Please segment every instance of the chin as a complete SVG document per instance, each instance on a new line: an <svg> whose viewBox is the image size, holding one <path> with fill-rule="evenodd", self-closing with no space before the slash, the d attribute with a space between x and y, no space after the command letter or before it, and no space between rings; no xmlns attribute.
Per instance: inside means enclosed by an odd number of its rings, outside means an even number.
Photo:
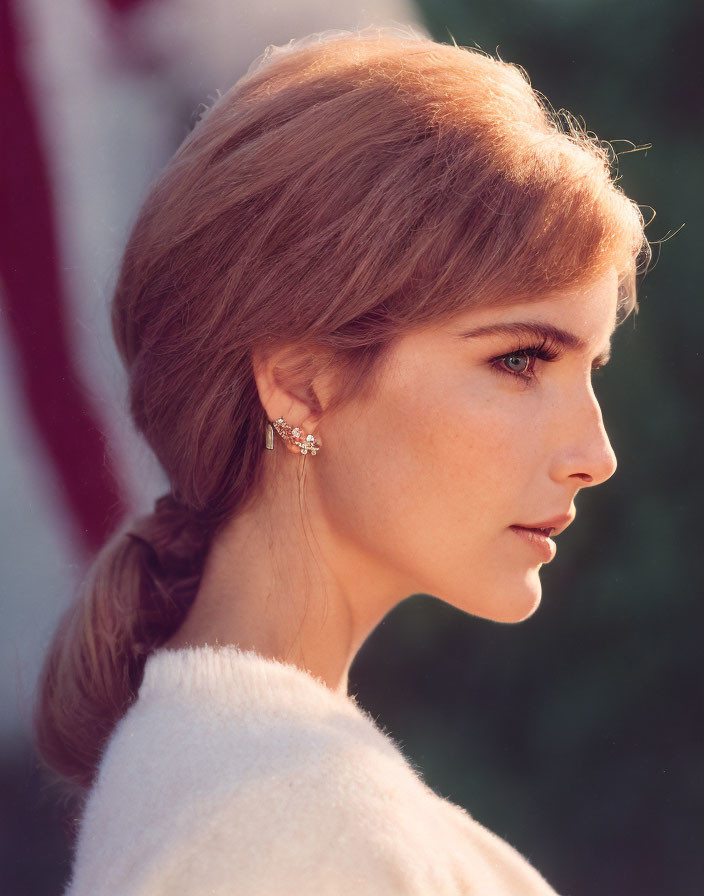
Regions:
<svg viewBox="0 0 704 896"><path fill-rule="evenodd" d="M542 596L542 588L537 569L527 576L527 581L518 585L512 595L513 599L509 601L497 602L499 613L496 617L496 621L510 623L522 622L534 614L540 605Z"/></svg>
<svg viewBox="0 0 704 896"><path fill-rule="evenodd" d="M469 615L500 623L518 623L527 619L535 613L541 603L542 587L539 576L539 570L535 568L528 570L520 577L507 576L504 568L495 576L488 570L483 577L475 582L471 590L458 592L456 588L430 590L419 588L413 592L431 595Z"/></svg>
<svg viewBox="0 0 704 896"><path fill-rule="evenodd" d="M533 575L529 575L525 580L508 584L499 590L495 590L489 600L483 601L481 608L474 609L468 608L469 613L492 621L504 623L518 623L527 619L535 613L541 603L542 589L537 570Z"/></svg>
<svg viewBox="0 0 704 896"><path fill-rule="evenodd" d="M503 615L498 615L494 617L494 621L508 623L519 623L529 618L535 613L539 606L541 601L540 594L530 604L521 608L515 608L515 612L510 612Z"/></svg>

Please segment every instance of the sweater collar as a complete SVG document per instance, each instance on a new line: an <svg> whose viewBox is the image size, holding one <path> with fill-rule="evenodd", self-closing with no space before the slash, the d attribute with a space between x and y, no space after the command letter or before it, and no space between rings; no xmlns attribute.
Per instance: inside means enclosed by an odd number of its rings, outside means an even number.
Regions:
<svg viewBox="0 0 704 896"><path fill-rule="evenodd" d="M318 676L291 663L262 656L253 650L245 650L233 645L204 645L175 649L159 648L147 658L139 693L140 701L154 696L177 695L181 699L209 700L225 704L231 710L275 708L287 714L318 716L341 711L353 716L367 715L355 698L332 690Z"/></svg>

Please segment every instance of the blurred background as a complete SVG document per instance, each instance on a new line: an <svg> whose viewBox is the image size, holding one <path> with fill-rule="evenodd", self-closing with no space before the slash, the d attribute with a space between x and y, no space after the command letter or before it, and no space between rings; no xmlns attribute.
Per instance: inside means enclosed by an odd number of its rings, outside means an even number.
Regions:
<svg viewBox="0 0 704 896"><path fill-rule="evenodd" d="M558 892L572 896L695 896L704 892L704 592L702 570L702 355L704 307L700 274L704 109L704 6L691 0L494 0L373 0L363 7L354 0L245 3L217 0L0 0L2 124L0 178L0 596L0 893L7 896L60 894L70 870L69 806L59 798L31 752L30 719L37 671L54 626L92 554L125 513L145 512L165 489L164 477L127 418L123 375L109 333L108 304L124 240L148 185L192 127L202 103L230 86L267 46L328 29L411 22L439 41L477 47L523 67L556 109L567 107L619 153L620 185L643 206L656 261L640 288L641 310L616 332L613 361L594 381L620 467L606 487L578 495L579 523L560 537L558 559L542 571L543 604L531 619L514 627L472 619L426 595L412 596L391 613L368 640L351 669L350 688L423 772L428 783L513 844L539 868Z"/></svg>

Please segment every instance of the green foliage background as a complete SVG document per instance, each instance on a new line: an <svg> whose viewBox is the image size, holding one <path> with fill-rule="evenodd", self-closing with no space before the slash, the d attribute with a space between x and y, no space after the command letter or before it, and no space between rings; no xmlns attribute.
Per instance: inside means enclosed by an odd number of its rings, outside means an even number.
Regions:
<svg viewBox="0 0 704 896"><path fill-rule="evenodd" d="M700 46L704 31L704 6L681 1L610 4L601 0L501 0L495 3L421 0L425 20L435 39L479 48L525 68L535 88L546 95L556 109L567 108L602 138L614 141L623 191L658 214L645 232L654 244L654 265L640 285L640 311L616 332L612 362L594 381L620 467L608 484L577 496L578 522L560 537L558 557L542 570L543 602L536 615L517 627L472 619L428 596L414 596L397 608L367 641L350 675L362 701L399 742L438 792L457 802L527 855L561 894L613 896L692 896L704 892L704 594L702 566L702 355L704 305L700 278L702 171L704 160L704 68ZM629 153L627 141L652 148Z"/></svg>

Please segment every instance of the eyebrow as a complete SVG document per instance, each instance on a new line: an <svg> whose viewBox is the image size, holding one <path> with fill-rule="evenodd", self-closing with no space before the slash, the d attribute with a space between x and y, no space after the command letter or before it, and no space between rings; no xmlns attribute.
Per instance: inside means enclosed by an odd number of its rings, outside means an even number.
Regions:
<svg viewBox="0 0 704 896"><path fill-rule="evenodd" d="M461 338L473 338L496 335L512 336L516 338L525 337L548 340L558 344L567 350L576 351L586 351L589 345L577 335L554 325L540 322L527 321L523 322L512 322L487 325L461 331L457 335ZM612 355L610 346L593 360L600 364L606 364Z"/></svg>

